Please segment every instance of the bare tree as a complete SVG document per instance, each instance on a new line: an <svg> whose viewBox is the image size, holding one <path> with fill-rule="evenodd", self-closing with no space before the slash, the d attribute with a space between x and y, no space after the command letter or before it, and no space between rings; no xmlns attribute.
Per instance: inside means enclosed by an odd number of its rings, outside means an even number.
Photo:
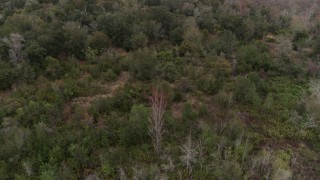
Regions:
<svg viewBox="0 0 320 180"><path fill-rule="evenodd" d="M118 172L119 180L127 180L128 178L123 168L119 167L118 170Z"/></svg>
<svg viewBox="0 0 320 180"><path fill-rule="evenodd" d="M100 180L101 179L97 174L93 173L91 174L90 174L84 178L86 179L84 180Z"/></svg>
<svg viewBox="0 0 320 180"><path fill-rule="evenodd" d="M183 153L183 154L180 158L182 162L183 162L186 167L187 171L188 171L189 175L191 175L192 169L192 164L196 162L197 152L196 147L193 145L191 135L189 135L187 139L187 143L182 146L181 149Z"/></svg>
<svg viewBox="0 0 320 180"><path fill-rule="evenodd" d="M30 178L33 173L33 171L32 166L30 162L23 162L22 165L25 170L25 171L29 178Z"/></svg>
<svg viewBox="0 0 320 180"><path fill-rule="evenodd" d="M263 150L260 155L258 155L255 157L251 159L250 172L253 174L251 175L258 174L262 175L266 178L264 179L269 179L271 174L272 168L272 162L273 162L275 157L274 156L273 152L268 150Z"/></svg>
<svg viewBox="0 0 320 180"><path fill-rule="evenodd" d="M152 110L151 113L149 120L150 123L149 128L150 133L153 143L153 145L157 154L160 154L162 144L163 134L164 119L163 117L167 104L167 95L162 91L164 90L158 90L156 89L152 91L152 96L149 98Z"/></svg>
<svg viewBox="0 0 320 180"><path fill-rule="evenodd" d="M24 39L22 35L15 33L11 34L10 34L9 38L4 38L3 41L9 48L9 56L12 64L17 65L23 60L22 48L23 50L23 43Z"/></svg>

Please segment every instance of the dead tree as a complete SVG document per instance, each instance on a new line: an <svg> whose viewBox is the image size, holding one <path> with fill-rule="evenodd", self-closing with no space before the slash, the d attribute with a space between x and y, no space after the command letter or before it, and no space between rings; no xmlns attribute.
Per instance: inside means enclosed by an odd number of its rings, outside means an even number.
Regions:
<svg viewBox="0 0 320 180"><path fill-rule="evenodd" d="M192 170L192 165L197 161L196 156L197 158L197 154L196 147L193 145L191 135L189 135L187 139L187 143L182 146L181 149L183 153L183 154L180 158L182 162L186 167L187 170L189 174L189 176L191 176Z"/></svg>
<svg viewBox="0 0 320 180"><path fill-rule="evenodd" d="M22 35L14 33L9 35L11 36L8 38L4 38L3 41L9 48L9 55L11 63L15 65L19 64L23 59L23 55L22 52L24 39Z"/></svg>
<svg viewBox="0 0 320 180"><path fill-rule="evenodd" d="M151 114L149 120L150 124L149 127L150 137L151 135L153 145L157 154L160 154L161 150L163 135L164 117L163 117L167 104L167 96L163 90L154 89L149 99L151 106Z"/></svg>

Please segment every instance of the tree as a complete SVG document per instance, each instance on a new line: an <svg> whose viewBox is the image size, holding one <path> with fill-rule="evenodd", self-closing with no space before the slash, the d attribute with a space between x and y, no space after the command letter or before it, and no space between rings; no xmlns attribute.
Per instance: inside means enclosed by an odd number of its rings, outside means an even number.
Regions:
<svg viewBox="0 0 320 180"><path fill-rule="evenodd" d="M46 61L47 67L46 65L45 73L49 78L54 79L58 78L63 74L63 70L61 64L60 65L59 60L52 57L47 57L45 61Z"/></svg>
<svg viewBox="0 0 320 180"><path fill-rule="evenodd" d="M104 33L99 31L97 31L92 34L92 35L89 39L89 46L94 49L99 51L100 52L110 47L111 45L111 41L108 36Z"/></svg>
<svg viewBox="0 0 320 180"><path fill-rule="evenodd" d="M124 146L129 147L143 144L150 141L149 140L148 127L149 109L145 107L142 105L134 105L131 110L129 118L129 120L123 128L120 128L120 141Z"/></svg>
<svg viewBox="0 0 320 180"><path fill-rule="evenodd" d="M245 40L249 40L254 36L255 30L254 22L250 19L248 18L244 20L243 19L241 26L242 30L241 35L242 33L242 38Z"/></svg>
<svg viewBox="0 0 320 180"><path fill-rule="evenodd" d="M13 65L17 66L18 64L22 62L23 58L23 54L22 52L23 48L23 44L24 40L23 36L19 34L13 33L14 34L10 34L9 38L4 38L3 41L9 48L9 53L10 61Z"/></svg>
<svg viewBox="0 0 320 180"><path fill-rule="evenodd" d="M31 63L37 65L42 68L43 66L44 68L44 60L47 51L36 42L32 42L28 44L25 49L24 52L25 55Z"/></svg>
<svg viewBox="0 0 320 180"><path fill-rule="evenodd" d="M4 90L5 89L10 88L10 86L14 83L15 75L15 70L10 63L2 61L0 61L0 90Z"/></svg>
<svg viewBox="0 0 320 180"><path fill-rule="evenodd" d="M32 21L31 16L24 13L15 13L7 19L3 26L3 28L1 28L1 32L5 34L6 35L8 35L13 32L21 34L25 34L24 33L32 30Z"/></svg>
<svg viewBox="0 0 320 180"><path fill-rule="evenodd" d="M230 31L224 31L221 36L218 40L218 48L217 46L218 52L222 52L228 55L231 55L234 51L237 45L238 45L238 41L235 34L234 34Z"/></svg>
<svg viewBox="0 0 320 180"><path fill-rule="evenodd" d="M223 59L219 59L213 63L213 67L214 73L216 77L226 77L230 76L232 72L232 68L230 63L227 60Z"/></svg>
<svg viewBox="0 0 320 180"><path fill-rule="evenodd" d="M154 76L155 72L156 59L154 54L148 50L144 49L145 50L140 50L133 54L130 60L130 69L132 76L140 80L149 80Z"/></svg>
<svg viewBox="0 0 320 180"><path fill-rule="evenodd" d="M196 149L193 144L192 141L191 135L189 135L187 139L186 145L185 143L181 148L183 154L180 158L182 162L186 167L187 171L188 171L189 175L190 176L192 172L192 164L196 162L197 153Z"/></svg>
<svg viewBox="0 0 320 180"><path fill-rule="evenodd" d="M137 49L145 47L148 43L148 37L144 34L142 33L140 33L132 36L130 42L131 40L131 47L133 50L137 50Z"/></svg>
<svg viewBox="0 0 320 180"><path fill-rule="evenodd" d="M153 145L155 150L158 155L161 153L162 144L164 128L164 114L167 104L167 96L163 90L154 89L151 96L149 100L151 107L151 112L149 120L149 130Z"/></svg>
<svg viewBox="0 0 320 180"><path fill-rule="evenodd" d="M79 57L82 54L81 51L86 48L87 37L87 33L85 29L81 27L81 25L77 22L68 22L63 26L64 34L66 40L64 44L65 48L69 51L71 55L74 55Z"/></svg>
<svg viewBox="0 0 320 180"><path fill-rule="evenodd" d="M203 38L203 34L198 27L197 22L196 24L196 19L192 17L189 17L186 21L184 25L184 28L188 29L188 30L184 32L184 40L181 45L181 49L185 48L183 47L188 47L186 51L192 54L202 54L203 48L202 42Z"/></svg>
<svg viewBox="0 0 320 180"><path fill-rule="evenodd" d="M130 41L130 37L132 33L132 29L130 26L132 22L128 21L126 16L122 15L124 14L116 13L118 14L114 14L110 15L111 14L103 15L99 16L97 19L99 29L105 33L109 37L114 45L127 49L129 49Z"/></svg>
<svg viewBox="0 0 320 180"><path fill-rule="evenodd" d="M240 79L236 87L235 92L234 98L236 102L238 102L244 105L250 105L259 106L261 102L261 100L256 90L256 85L248 78L243 78L241 79Z"/></svg>
<svg viewBox="0 0 320 180"><path fill-rule="evenodd" d="M199 11L199 15L196 15L197 22L200 28L202 29L206 29L208 32L213 33L215 31L216 25L217 24L216 20L212 11L212 8L210 7L204 6L206 7L201 7Z"/></svg>
<svg viewBox="0 0 320 180"><path fill-rule="evenodd" d="M243 46L238 48L237 53L237 64L236 69L238 73L241 73L250 71L255 70L253 71L258 71L262 69L266 71L268 71L272 66L271 60L270 59L267 53L263 53L263 51L252 45L247 45L249 46Z"/></svg>
<svg viewBox="0 0 320 180"><path fill-rule="evenodd" d="M175 45L180 45L184 39L183 40L184 29L181 27L179 27L175 29L170 32L169 38L171 42Z"/></svg>

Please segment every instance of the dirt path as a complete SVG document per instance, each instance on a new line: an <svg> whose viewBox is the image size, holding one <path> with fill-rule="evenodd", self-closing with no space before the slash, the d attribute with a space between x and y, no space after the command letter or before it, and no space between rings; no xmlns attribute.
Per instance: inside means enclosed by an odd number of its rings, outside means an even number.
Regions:
<svg viewBox="0 0 320 180"><path fill-rule="evenodd" d="M75 104L85 108L88 108L95 99L101 98L112 97L120 88L124 87L129 78L129 74L126 72L122 72L117 80L117 81L111 83L101 84L101 87L106 90L106 93L104 94L98 94L93 96L85 97L79 97L74 99L71 103L73 105Z"/></svg>

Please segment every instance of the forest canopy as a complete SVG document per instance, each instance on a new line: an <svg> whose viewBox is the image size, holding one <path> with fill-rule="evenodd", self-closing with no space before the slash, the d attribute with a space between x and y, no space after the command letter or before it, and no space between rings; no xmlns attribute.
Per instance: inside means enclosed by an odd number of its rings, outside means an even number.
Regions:
<svg viewBox="0 0 320 180"><path fill-rule="evenodd" d="M68 179L97 180L102 179L317 179L320 174L320 13L320 2L316 0L281 0L277 1L245 0L0 0L0 105L0 179L39 179L43 180Z"/></svg>

